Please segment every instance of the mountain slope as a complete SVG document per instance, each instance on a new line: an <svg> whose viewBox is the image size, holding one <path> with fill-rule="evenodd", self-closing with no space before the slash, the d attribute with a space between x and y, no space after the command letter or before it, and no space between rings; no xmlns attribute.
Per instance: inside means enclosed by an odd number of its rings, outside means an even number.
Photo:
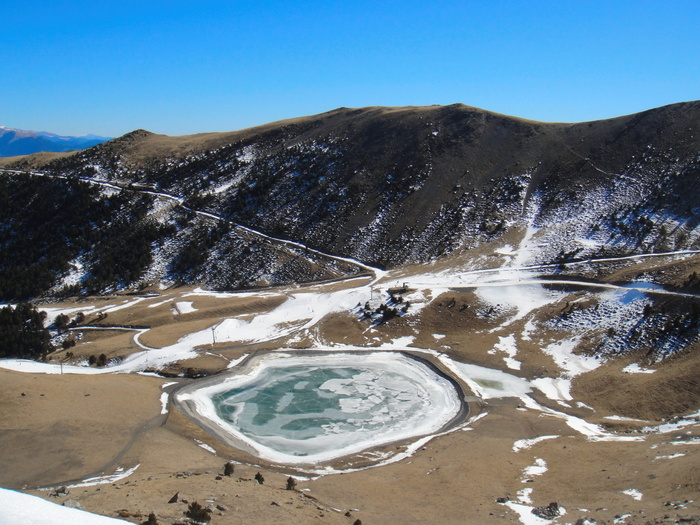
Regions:
<svg viewBox="0 0 700 525"><path fill-rule="evenodd" d="M163 201L151 193L158 191L178 196L189 210L200 210L274 236L298 241L328 253L356 258L368 264L391 267L475 248L525 228L539 245L527 263L565 262L576 259L700 247L700 210L697 206L700 176L700 102L688 102L614 119L578 124L539 123L501 115L463 105L397 108L338 109L324 114L279 122L238 132L166 137L139 130L87 150L49 161L28 157L12 164L16 169L37 168L55 176L83 177L151 191L150 200ZM188 212L151 204L140 218L126 217L126 223L156 220L177 232L143 244L151 259L120 281L122 287L149 278L201 283L222 288L286 281L285 271L273 278L250 259L249 239L230 243L228 232L212 236L212 219L189 217L210 225L202 229L177 216ZM233 267L237 276L226 275Z"/></svg>
<svg viewBox="0 0 700 525"><path fill-rule="evenodd" d="M15 488L68 487L33 491L45 498L73 497L92 511L142 522L145 508L171 523L182 519L186 501L206 501L246 522L370 521L374 523L498 523L565 514L549 521L612 523L634 517L647 523L698 522L696 445L700 440L700 267L698 102L603 121L579 124L536 123L466 107L345 109L232 133L167 138L140 130L82 152L0 161L0 197L0 298L7 300L34 295L103 295L62 301L46 296L57 349L35 362L4 361L0 393L4 401L2 484ZM194 377L251 371L249 357L271 351L280 360L293 353L356 352L358 361L369 352L407 351L461 383L470 412L466 425L409 443L396 443L298 472L304 485L299 492L283 489L291 470L225 444L179 412L173 391ZM174 283L225 289L265 286L263 290L225 295ZM235 479L217 474L229 460L236 462ZM392 267L387 273L338 255ZM302 282L338 279L344 281L298 286ZM375 273L375 278L346 279L362 273ZM166 503L177 491L180 503ZM256 471L268 482L253 482Z"/></svg>

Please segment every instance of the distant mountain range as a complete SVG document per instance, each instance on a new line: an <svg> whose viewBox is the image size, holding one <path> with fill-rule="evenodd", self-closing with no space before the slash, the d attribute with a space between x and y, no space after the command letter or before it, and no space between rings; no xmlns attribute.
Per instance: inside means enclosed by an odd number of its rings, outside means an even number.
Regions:
<svg viewBox="0 0 700 525"><path fill-rule="evenodd" d="M76 137L72 136L62 136L47 132L40 132L17 129L0 126L0 157L24 155L40 152L64 152L88 148L104 142L111 138L92 135L88 135Z"/></svg>

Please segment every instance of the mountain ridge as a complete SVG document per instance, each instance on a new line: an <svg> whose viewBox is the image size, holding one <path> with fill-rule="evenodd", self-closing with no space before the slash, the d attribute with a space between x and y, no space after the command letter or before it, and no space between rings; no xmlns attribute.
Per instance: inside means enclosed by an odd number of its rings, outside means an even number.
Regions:
<svg viewBox="0 0 700 525"><path fill-rule="evenodd" d="M103 137L91 134L80 136L63 136L53 133L42 131L33 131L0 126L0 157L11 157L32 154L42 152L66 152L88 148L111 139L110 137Z"/></svg>
<svg viewBox="0 0 700 525"><path fill-rule="evenodd" d="M700 212L694 197L700 194L700 133L700 101L666 106L627 116L575 124L543 123L510 117L460 104L447 106L339 108L323 114L296 118L238 131L170 137L139 129L86 150L54 157L43 155L4 160L4 166L20 170L38 169L50 175L115 183L124 188L147 188L151 194L125 198L134 204L137 199L157 199L158 192L179 198L187 209L209 213L232 225L243 225L276 238L289 239L330 254L354 258L375 266L389 268L412 262L422 262L482 246L515 230L537 229L542 246L532 263L566 262L575 259L700 247ZM125 221L156 222L171 252L166 257L158 246L144 246L151 260L167 257L157 273L144 261L143 273L130 282L141 282L145 275L229 289L253 284L260 280L240 237L230 245L232 237L218 227L171 206L166 212L141 211ZM216 269L237 267L238 278ZM206 248L196 258L196 243ZM262 282L283 282L269 276Z"/></svg>

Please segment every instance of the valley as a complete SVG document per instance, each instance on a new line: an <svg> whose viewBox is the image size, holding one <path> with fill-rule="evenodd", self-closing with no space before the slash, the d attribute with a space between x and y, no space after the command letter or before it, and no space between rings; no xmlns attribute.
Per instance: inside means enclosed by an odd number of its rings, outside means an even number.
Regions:
<svg viewBox="0 0 700 525"><path fill-rule="evenodd" d="M55 351L36 360L0 359L1 422L0 486L29 493L60 504L69 499L91 512L140 524L154 511L161 523L178 523L193 500L211 508L212 523L524 523L658 523L699 521L700 367L700 217L697 206L698 145L689 103L609 121L571 125L533 123L464 107L347 109L240 132L192 137L160 137L140 131L69 156L3 159L1 176L9 209L25 210L3 220L3 249L26 257L6 256L3 271L24 281L3 281L3 300L12 303L31 297L52 326L61 313L71 321L66 330L53 330ZM420 358L459 385L469 411L465 420L411 436L369 443L361 450L304 464L262 454L215 436L177 405L177 391L241 373L258 359L319 354L352 360L401 353ZM51 218L68 203L85 214ZM361 156L349 132L359 127ZM227 462L234 463L233 476L222 475ZM367 384L380 385L381 372Z"/></svg>
<svg viewBox="0 0 700 525"><path fill-rule="evenodd" d="M458 514L485 523L506 521L532 523L531 509L555 501L567 511L556 523L572 523L581 517L602 522L630 513L627 523L639 523L675 511L680 515L698 508L692 501L672 510L665 503L693 500L700 414L678 407L692 403L697 361L693 352L657 363L636 356L606 360L573 353L573 349L594 337L599 321L560 331L548 326L568 304L595 300L609 312L639 309L653 293L641 283L631 288L613 284L539 279L547 269L515 267L469 269L475 262L465 260L380 273L379 279L357 278L345 282L238 293L214 293L195 288L160 290L138 295L120 295L52 304L48 312L86 313L86 326L73 329L72 336L82 335L67 360L65 351L50 356L48 363L2 361L5 399L18 399L20 389L28 391L20 398L40 414L33 435L36 446L56 434L62 420L72 422L60 431L61 449L40 451L17 441L4 471L3 485L48 497L53 492L36 487L67 485L86 509L111 516L123 508L144 517L155 508L160 519L176 520L186 506L166 503L177 490L197 500L213 499L236 510L234 520L253 520L264 508L264 520L296 519L302 522L430 522L430 515L456 520ZM301 351L412 350L439 360L468 386L475 410L465 425L429 438L369 449L366 456L339 459L318 467L289 467L261 461L214 438L174 409L167 395L176 383L193 381L179 376L207 376L235 368L247 356L282 349ZM585 270L649 271L657 265L696 266L700 255L692 252L588 263ZM398 286L411 306L406 314L377 325L360 320L356 305L366 299L373 306L387 300L386 289ZM216 478L226 461L234 460L238 476L226 486ZM282 489L289 474L305 489L298 501ZM110 363L104 368L86 367L87 355L105 352ZM107 412L108 427L95 435L92 425L104 425L94 414L95 404ZM151 327L132 332L116 329L137 323ZM137 400L109 405L128 391ZM526 243L507 253L503 259L515 260ZM261 487L251 477L259 470L268 481ZM267 499L281 503L291 497L292 505L271 508ZM89 320L99 311L106 315L96 324ZM657 288L660 297L675 293ZM107 428L119 428L118 440ZM18 379L10 369L24 371ZM82 481L97 476L97 484ZM421 505L406 504L420 497Z"/></svg>

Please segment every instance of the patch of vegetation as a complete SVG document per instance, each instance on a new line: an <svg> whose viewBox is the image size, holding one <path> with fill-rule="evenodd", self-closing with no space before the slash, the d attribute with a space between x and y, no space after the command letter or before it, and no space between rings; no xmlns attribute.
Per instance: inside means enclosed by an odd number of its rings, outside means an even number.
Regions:
<svg viewBox="0 0 700 525"><path fill-rule="evenodd" d="M94 242L100 234L99 229L105 222L109 199L101 199L97 189L81 182L25 176L4 176L0 177L0 300L9 301L25 300L40 295L52 286L58 277L69 269L69 262Z"/></svg>
<svg viewBox="0 0 700 525"><path fill-rule="evenodd" d="M183 513L188 518L194 523L203 524L209 523L211 520L210 511L202 507L197 501L193 501L193 502L189 504L188 510Z"/></svg>
<svg viewBox="0 0 700 525"><path fill-rule="evenodd" d="M9 302L26 300L44 294L72 269L71 262L84 256L89 276L84 284L68 291L72 293L83 291L93 293L118 283L129 284L135 281L151 261L150 245L174 233L172 228L144 220L154 197L131 195L123 192L108 196L102 193L98 187L81 181L24 175L3 175L0 179L0 300Z"/></svg>
<svg viewBox="0 0 700 525"><path fill-rule="evenodd" d="M230 232L230 227L228 223L224 222L220 222L215 225L202 225L195 230L187 243L180 251L171 265L170 270L179 282L183 284L189 282L201 271L203 266L207 261L209 252Z"/></svg>
<svg viewBox="0 0 700 525"><path fill-rule="evenodd" d="M96 245L92 255L89 277L85 280L85 287L88 293L98 293L111 286L118 285L127 286L137 281L152 261L151 245L162 240L170 232L170 228L162 226L150 221L135 222L120 220L107 227L102 240Z"/></svg>
<svg viewBox="0 0 700 525"><path fill-rule="evenodd" d="M410 307L410 302L404 302L403 296L389 290L388 295L389 297L386 303L380 304L376 309L372 310L368 301L363 307L359 302L356 309L360 316L360 321L371 321L376 325L383 324L397 317L407 313Z"/></svg>
<svg viewBox="0 0 700 525"><path fill-rule="evenodd" d="M0 358L36 358L46 354L52 350L49 331L43 325L47 313L38 311L35 307L27 303L19 303L16 307L6 306L0 309Z"/></svg>

